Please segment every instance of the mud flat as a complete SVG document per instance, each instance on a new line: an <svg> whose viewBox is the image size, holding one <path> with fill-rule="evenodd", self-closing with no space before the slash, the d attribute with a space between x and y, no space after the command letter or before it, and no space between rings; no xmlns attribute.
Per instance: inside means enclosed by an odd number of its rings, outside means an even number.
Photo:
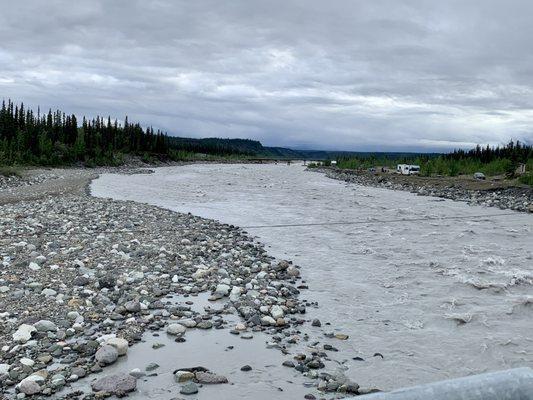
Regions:
<svg viewBox="0 0 533 400"><path fill-rule="evenodd" d="M488 371L531 365L533 355L530 351L533 338L530 326L532 311L533 257L531 247L533 215L400 191L346 183L310 172L297 165L193 165L177 168L161 168L149 176L136 175L125 178L111 174L104 174L92 184L93 195L157 205L169 209L214 219L241 227L264 243L270 254L280 259L288 259L301 266L302 276L309 288L299 296L319 306L307 308L308 319L319 318L322 327L301 326L302 333L315 334L321 343L335 346L339 351L327 351L345 371L346 376L363 386L389 389ZM348 334L347 340L328 339L330 332Z"/></svg>

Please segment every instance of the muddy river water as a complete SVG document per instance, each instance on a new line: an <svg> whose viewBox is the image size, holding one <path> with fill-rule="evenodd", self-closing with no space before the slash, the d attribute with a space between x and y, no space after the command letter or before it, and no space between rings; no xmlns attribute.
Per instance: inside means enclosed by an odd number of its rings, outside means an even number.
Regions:
<svg viewBox="0 0 533 400"><path fill-rule="evenodd" d="M346 368L346 375L363 386L390 389L454 377L521 366L533 366L533 215L476 206L398 191L359 186L329 179L320 173L306 171L302 165L211 165L158 168L154 174L122 175L106 173L92 183L92 195L147 203L240 226L267 246L271 255L291 260L302 267L302 274L310 289L301 293L304 299L318 302L319 308L309 310L309 317L331 323L330 330L348 334L350 339L334 343L339 349L338 361ZM232 387L203 393L208 397L216 393L219 398L249 398L254 390L268 396L292 398L297 394L309 392L303 378L293 376L279 366L283 359L278 351L258 352L255 357L253 348L225 332L223 336L207 338L210 343L223 342L218 346L205 346L191 335L190 350L176 349L174 356L166 350L166 358L194 364L219 364L233 371L256 360L260 368L245 378L236 373ZM136 354L150 362L139 344L130 349L128 360L112 367L118 369L133 368ZM232 340L241 345L240 356L227 356L225 349ZM265 348L265 340L258 339L260 346ZM157 389L147 384L154 395ZM322 330L310 333L320 336Z"/></svg>

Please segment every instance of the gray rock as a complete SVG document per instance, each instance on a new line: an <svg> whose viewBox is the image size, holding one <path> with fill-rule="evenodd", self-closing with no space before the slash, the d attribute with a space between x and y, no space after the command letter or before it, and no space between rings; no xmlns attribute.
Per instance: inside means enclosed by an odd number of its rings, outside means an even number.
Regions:
<svg viewBox="0 0 533 400"><path fill-rule="evenodd" d="M149 372L154 370L160 367L159 366L157 363L156 363L150 363L146 366L145 370Z"/></svg>
<svg viewBox="0 0 533 400"><path fill-rule="evenodd" d="M226 377L209 372L196 372L195 375L196 379L199 383L206 384L221 384L228 383L228 379Z"/></svg>
<svg viewBox="0 0 533 400"><path fill-rule="evenodd" d="M57 327L52 321L46 320L41 320L34 324L34 326L38 332L53 332L57 331Z"/></svg>
<svg viewBox="0 0 533 400"><path fill-rule="evenodd" d="M26 395L33 395L41 392L42 389L39 383L30 376L30 377L24 379L20 382L18 386L18 390Z"/></svg>
<svg viewBox="0 0 533 400"><path fill-rule="evenodd" d="M112 375L101 378L91 384L92 390L95 392L103 392L116 395L122 395L134 391L136 388L136 380L133 376L126 374L118 374L116 375Z"/></svg>
<svg viewBox="0 0 533 400"><path fill-rule="evenodd" d="M124 306L128 312L135 313L140 311L141 310L141 306L139 301L137 300L133 300L125 303Z"/></svg>
<svg viewBox="0 0 533 400"><path fill-rule="evenodd" d="M109 365L115 362L119 356L118 352L116 348L110 345L105 345L101 347L100 347L96 353L95 355L95 359L101 364L105 365Z"/></svg>
<svg viewBox="0 0 533 400"><path fill-rule="evenodd" d="M189 395L198 393L198 386L193 382L186 382L180 389L180 393L185 395Z"/></svg>

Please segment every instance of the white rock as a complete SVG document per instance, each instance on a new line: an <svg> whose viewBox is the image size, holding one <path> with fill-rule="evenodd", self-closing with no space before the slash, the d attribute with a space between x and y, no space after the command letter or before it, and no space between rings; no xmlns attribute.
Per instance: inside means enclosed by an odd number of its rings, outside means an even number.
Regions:
<svg viewBox="0 0 533 400"><path fill-rule="evenodd" d="M36 331L36 329L34 326L26 324L21 324L23 325L20 325L16 332L12 335L14 341L18 343L23 343L21 344L28 342L31 338L32 333Z"/></svg>
<svg viewBox="0 0 533 400"><path fill-rule="evenodd" d="M192 328L196 327L197 324L195 320L191 319L183 319L176 322L188 328Z"/></svg>
<svg viewBox="0 0 533 400"><path fill-rule="evenodd" d="M21 358L19 361L21 364L30 367L31 367L36 364L35 363L34 361L28 358Z"/></svg>
<svg viewBox="0 0 533 400"><path fill-rule="evenodd" d="M29 268L34 271L37 271L41 269L39 265L38 264L34 262L30 262L29 264Z"/></svg>
<svg viewBox="0 0 533 400"><path fill-rule="evenodd" d="M10 367L10 365L8 364L0 364L0 377L8 374Z"/></svg>
<svg viewBox="0 0 533 400"><path fill-rule="evenodd" d="M116 348L117 351L119 356L125 355L127 353L129 344L127 340L122 338L110 338L107 342L107 344L112 346Z"/></svg>
<svg viewBox="0 0 533 400"><path fill-rule="evenodd" d="M171 335L175 336L184 334L186 331L186 327L180 324L176 323L172 324L170 324L167 328L166 332Z"/></svg>
<svg viewBox="0 0 533 400"><path fill-rule="evenodd" d="M218 284L215 290L215 294L221 296L227 296L230 290L230 286L226 284Z"/></svg>
<svg viewBox="0 0 533 400"><path fill-rule="evenodd" d="M284 316L284 312L281 306L277 305L273 305L271 308L270 313L274 319L283 318Z"/></svg>
<svg viewBox="0 0 533 400"><path fill-rule="evenodd" d="M276 325L276 322L272 317L268 316L263 316L261 319L261 323L265 325Z"/></svg>
<svg viewBox="0 0 533 400"><path fill-rule="evenodd" d="M51 297L57 295L57 292L55 290L48 288L46 288L42 290L41 294L45 295L47 297Z"/></svg>

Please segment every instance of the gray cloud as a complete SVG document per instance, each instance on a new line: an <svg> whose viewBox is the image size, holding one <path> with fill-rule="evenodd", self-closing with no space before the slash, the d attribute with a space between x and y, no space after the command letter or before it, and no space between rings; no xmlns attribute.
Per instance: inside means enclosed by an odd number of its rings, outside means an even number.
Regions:
<svg viewBox="0 0 533 400"><path fill-rule="evenodd" d="M530 1L463 0L440 2L425 0L387 1L323 0L234 0L228 3L217 0L180 1L164 0L17 1L0 0L0 96L43 108L56 107L78 114L124 116L167 131L171 134L187 136L251 137L270 145L353 150L429 150L468 147L476 143L500 144L513 138L533 143L533 26L530 22L533 6Z"/></svg>

